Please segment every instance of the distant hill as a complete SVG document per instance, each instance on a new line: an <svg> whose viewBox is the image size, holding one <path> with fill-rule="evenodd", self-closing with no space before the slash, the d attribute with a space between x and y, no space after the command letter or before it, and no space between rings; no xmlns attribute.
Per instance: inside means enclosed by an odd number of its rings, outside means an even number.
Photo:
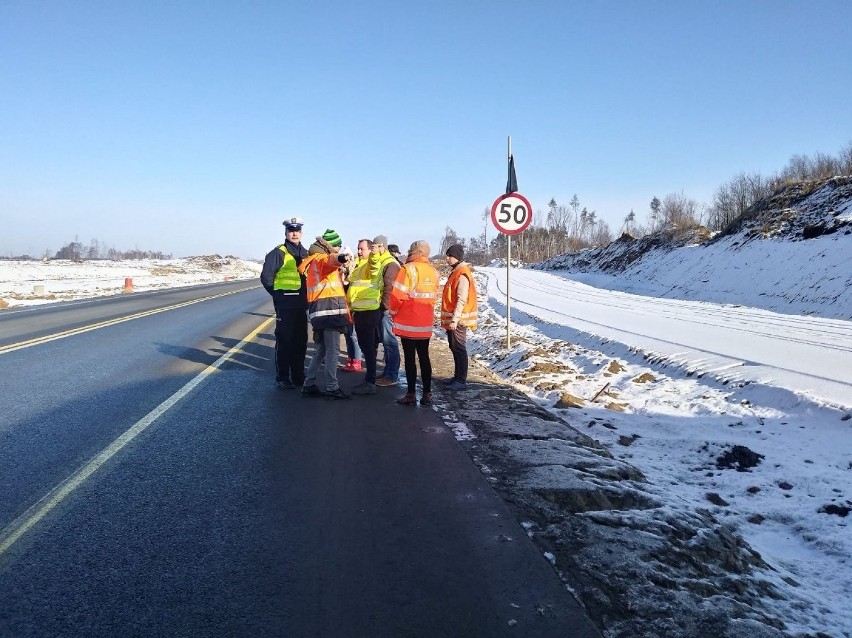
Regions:
<svg viewBox="0 0 852 638"><path fill-rule="evenodd" d="M705 227L675 232L661 232L638 239L625 235L607 246L554 257L528 267L535 269L568 271L573 279L593 285L626 292L670 298L748 305L791 314L811 314L824 317L852 319L852 175L786 186L749 208L725 230L713 236Z"/></svg>

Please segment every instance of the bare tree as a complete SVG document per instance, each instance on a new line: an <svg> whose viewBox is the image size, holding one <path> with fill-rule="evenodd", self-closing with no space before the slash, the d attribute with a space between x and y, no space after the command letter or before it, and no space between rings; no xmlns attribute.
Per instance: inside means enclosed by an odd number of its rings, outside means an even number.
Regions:
<svg viewBox="0 0 852 638"><path fill-rule="evenodd" d="M486 257L487 251L487 247L484 241L484 235L480 235L479 237L471 237L467 243L467 246L465 250L465 261L466 261L472 264L483 264L487 263Z"/></svg>
<svg viewBox="0 0 852 638"><path fill-rule="evenodd" d="M836 176L852 174L852 141L840 150L836 157L818 151L812 158L805 155L794 155L774 179L774 186L778 187L813 180L827 179Z"/></svg>
<svg viewBox="0 0 852 638"><path fill-rule="evenodd" d="M613 241L612 233L608 224L603 220L597 220L590 239L591 246L605 246Z"/></svg>
<svg viewBox="0 0 852 638"><path fill-rule="evenodd" d="M483 211L482 216L483 222L483 233L482 238L484 255L483 258L483 263L488 263L488 247L487 232L490 219L490 208L486 206Z"/></svg>
<svg viewBox="0 0 852 638"><path fill-rule="evenodd" d="M663 223L661 216L661 201L655 196L650 202L649 225L650 232L655 232L661 228Z"/></svg>
<svg viewBox="0 0 852 638"><path fill-rule="evenodd" d="M625 232L632 235L632 230L635 226L635 214L632 208L629 213L625 217L622 227L622 232Z"/></svg>
<svg viewBox="0 0 852 638"><path fill-rule="evenodd" d="M841 174L846 175L852 175L852 142L849 142L846 146L842 148L838 156Z"/></svg>
<svg viewBox="0 0 852 638"><path fill-rule="evenodd" d="M85 247L79 242L78 236L75 236L75 240L62 247L54 256L55 259L62 259L76 261L81 261L84 250Z"/></svg>
<svg viewBox="0 0 852 638"><path fill-rule="evenodd" d="M577 194L575 193L572 198L569 204L573 211L575 216L577 216L579 211L580 203Z"/></svg>
<svg viewBox="0 0 852 638"><path fill-rule="evenodd" d="M463 242L458 236L457 234L451 227L447 226L443 237L441 241L439 255L444 255L447 249L454 244L462 244Z"/></svg>
<svg viewBox="0 0 852 638"><path fill-rule="evenodd" d="M90 260L98 259L100 256L100 250L98 240L95 238L93 238L86 252L86 258Z"/></svg>
<svg viewBox="0 0 852 638"><path fill-rule="evenodd" d="M761 199L771 194L775 187L775 181L764 178L758 173L747 174L741 173L728 182L720 186L714 194L713 201L708 210L708 226L714 230L720 230L724 228L737 218L748 208Z"/></svg>
<svg viewBox="0 0 852 638"><path fill-rule="evenodd" d="M678 230L693 227L699 225L699 206L696 200L686 197L683 193L679 194L672 193L664 197L660 211L660 215L662 219L661 229L670 230Z"/></svg>

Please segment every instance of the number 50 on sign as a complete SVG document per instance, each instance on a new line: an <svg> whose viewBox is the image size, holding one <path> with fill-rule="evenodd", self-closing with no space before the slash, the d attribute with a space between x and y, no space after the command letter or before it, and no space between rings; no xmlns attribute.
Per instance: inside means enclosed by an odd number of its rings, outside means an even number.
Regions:
<svg viewBox="0 0 852 638"><path fill-rule="evenodd" d="M494 202L491 208L491 219L494 226L502 233L510 235L519 234L529 226L532 220L532 212L530 202L521 194L514 192L499 196Z"/></svg>

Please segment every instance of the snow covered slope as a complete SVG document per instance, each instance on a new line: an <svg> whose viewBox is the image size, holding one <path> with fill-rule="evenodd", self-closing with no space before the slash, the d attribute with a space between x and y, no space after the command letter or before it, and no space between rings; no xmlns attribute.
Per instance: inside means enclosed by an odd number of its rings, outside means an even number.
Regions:
<svg viewBox="0 0 852 638"><path fill-rule="evenodd" d="M852 176L792 187L756 205L732 231L701 243L684 244L684 236L654 236L636 240L625 236L606 247L555 257L529 267L544 270L561 270L572 279L598 287L649 296L750 306L783 313L813 315L830 318L852 319Z"/></svg>

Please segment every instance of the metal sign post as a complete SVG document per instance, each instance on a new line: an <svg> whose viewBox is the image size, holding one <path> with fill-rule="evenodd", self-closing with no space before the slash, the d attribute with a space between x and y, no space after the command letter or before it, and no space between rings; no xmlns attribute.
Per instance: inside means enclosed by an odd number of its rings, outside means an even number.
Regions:
<svg viewBox="0 0 852 638"><path fill-rule="evenodd" d="M510 334L510 280L511 258L511 237L522 232L529 226L532 220L532 208L527 198L517 192L517 183L511 146L511 137L508 138L508 146L509 176L505 194L498 197L494 202L491 209L491 217L493 225L502 233L507 235L506 290L506 348L511 347Z"/></svg>
<svg viewBox="0 0 852 638"><path fill-rule="evenodd" d="M511 258L511 233L507 237L507 252L506 275L506 348L511 349L511 336L510 327L511 323L510 316L511 312L510 307L510 280ZM507 183L507 193L512 192L511 189L517 190L516 177L514 174L514 167L511 144L511 135L508 138L508 153L507 160L509 164L509 177Z"/></svg>
<svg viewBox="0 0 852 638"><path fill-rule="evenodd" d="M507 252L506 275L506 347L508 350L511 346L510 327L511 323L510 316L511 313L510 308L510 292L511 248L511 235L507 235Z"/></svg>

